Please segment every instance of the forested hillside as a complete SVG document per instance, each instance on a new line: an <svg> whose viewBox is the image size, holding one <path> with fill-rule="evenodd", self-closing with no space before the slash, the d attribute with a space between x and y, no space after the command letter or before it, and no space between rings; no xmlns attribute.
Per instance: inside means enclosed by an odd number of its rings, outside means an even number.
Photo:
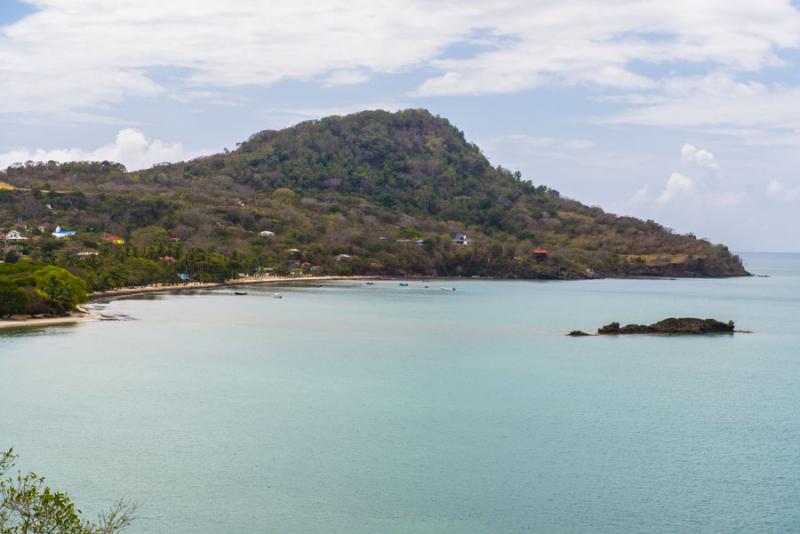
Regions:
<svg viewBox="0 0 800 534"><path fill-rule="evenodd" d="M567 278L656 275L679 276L722 276L746 274L741 263L726 247L669 231L654 222L613 215L562 197L555 191L502 168L492 167L476 146L446 120L419 109L394 113L372 111L305 122L284 130L258 132L233 151L183 163L164 165L133 173L114 163L26 164L9 168L0 178L17 189L0 191L0 232L16 229L30 239L16 243L18 251L35 261L55 263L83 274L93 289L158 279L172 279L182 272L200 278L229 276L259 270L412 276L486 276L524 278ZM50 235L57 225L78 232L75 236L59 239ZM122 238L113 246L103 239L110 233ZM467 234L467 245L453 240L456 234Z"/></svg>

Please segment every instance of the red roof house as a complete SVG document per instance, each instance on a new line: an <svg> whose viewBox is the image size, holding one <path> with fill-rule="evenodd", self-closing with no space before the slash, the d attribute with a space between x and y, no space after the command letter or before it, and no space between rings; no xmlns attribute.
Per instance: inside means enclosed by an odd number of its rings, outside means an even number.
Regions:
<svg viewBox="0 0 800 534"><path fill-rule="evenodd" d="M539 260L546 260L548 257L548 252L545 248L541 247L536 247L533 251L533 255L534 259Z"/></svg>

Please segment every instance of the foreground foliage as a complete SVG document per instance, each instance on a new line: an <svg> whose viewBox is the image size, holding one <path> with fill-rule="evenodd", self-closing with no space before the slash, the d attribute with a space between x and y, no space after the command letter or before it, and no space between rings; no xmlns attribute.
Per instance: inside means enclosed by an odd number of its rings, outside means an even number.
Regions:
<svg viewBox="0 0 800 534"><path fill-rule="evenodd" d="M34 473L24 475L19 472L15 475L10 474L16 459L12 449L0 454L0 534L114 534L124 531L134 520L135 506L122 500L100 515L96 523L81 518L81 513L65 493L53 490L45 485L45 479Z"/></svg>

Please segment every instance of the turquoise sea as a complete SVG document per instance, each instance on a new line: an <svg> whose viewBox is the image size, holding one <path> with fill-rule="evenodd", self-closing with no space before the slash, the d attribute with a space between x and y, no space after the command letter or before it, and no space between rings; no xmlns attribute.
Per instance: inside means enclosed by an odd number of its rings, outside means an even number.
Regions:
<svg viewBox="0 0 800 534"><path fill-rule="evenodd" d="M745 254L748 269L769 278L547 282L456 280L421 282L331 283L321 287L249 287L247 296L234 296L232 290L121 299L106 304L102 312L131 319L0 333L0 447L15 446L24 467L45 474L51 484L65 490L91 515L122 495L140 503L139 516L131 533L367 532L490 533L521 532L800 532L800 255ZM565 337L571 329L592 330L611 321L650 322L669 316L699 316L730 320L755 333L706 337Z"/></svg>

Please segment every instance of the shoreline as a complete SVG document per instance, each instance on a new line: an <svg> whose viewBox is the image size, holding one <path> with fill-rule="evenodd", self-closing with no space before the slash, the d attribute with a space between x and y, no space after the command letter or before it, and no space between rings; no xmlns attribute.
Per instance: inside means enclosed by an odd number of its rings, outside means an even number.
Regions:
<svg viewBox="0 0 800 534"><path fill-rule="evenodd" d="M90 321L101 320L102 317L90 310L85 309L79 306L76 310L65 316L53 317L23 318L25 319L4 319L0 320L0 330L57 326L70 325Z"/></svg>
<svg viewBox="0 0 800 534"><path fill-rule="evenodd" d="M169 293L201 289L208 289L249 285L278 285L290 283L360 280L374 280L385 279L384 276L319 276L297 277L243 278L219 282L158 285L135 287L128 287L105 291L91 293L88 297L86 304L109 301L121 297L127 297L148 294ZM89 309L85 309L82 305L68 315L55 317L32 317L17 319L0 319L0 330L58 326L77 324L88 321L103 320L103 316Z"/></svg>
<svg viewBox="0 0 800 534"><path fill-rule="evenodd" d="M323 276L289 277L249 278L234 279L223 282L198 282L183 284L159 285L120 288L116 289L91 293L88 297L88 303L121 297L133 296L145 294L179 292L181 291L250 285L276 285L299 282L351 281L364 280L381 280L387 277L363 275L365 276Z"/></svg>

